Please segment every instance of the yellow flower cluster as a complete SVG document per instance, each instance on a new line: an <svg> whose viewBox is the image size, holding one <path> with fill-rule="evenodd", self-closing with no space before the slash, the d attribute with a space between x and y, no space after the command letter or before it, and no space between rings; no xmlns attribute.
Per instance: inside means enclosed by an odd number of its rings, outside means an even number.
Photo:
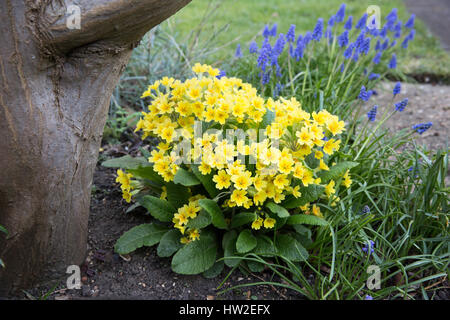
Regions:
<svg viewBox="0 0 450 320"><path fill-rule="evenodd" d="M189 243L187 242L198 240L200 236L200 234L198 230L194 228L189 228L187 225L190 219L195 219L202 208L198 205L198 200L206 198L202 195L197 195L189 198L189 203L178 209L178 212L174 214L174 217L172 221L174 223L174 227L178 229L183 235L188 235L180 239L182 243Z"/></svg>
<svg viewBox="0 0 450 320"><path fill-rule="evenodd" d="M117 175L118 175L115 181L121 184L121 188L123 196L127 203L130 203L131 199L131 193L130 193L133 188L130 183L131 183L131 180L132 174L123 172L121 169L117 170Z"/></svg>
<svg viewBox="0 0 450 320"><path fill-rule="evenodd" d="M259 206L269 199L276 203L283 201L287 195L301 197L300 187L322 183L317 173L324 170L330 170L325 160L339 149L341 141L336 136L345 131L345 123L325 110L310 114L302 109L300 104L295 98L275 100L271 98L265 100L257 94L257 90L240 79L231 77L217 77L219 70L206 65L196 64L192 70L198 75L183 82L175 79L166 77L150 85L142 96L152 98L148 110L138 122L136 131L143 131L143 139L149 135L159 137L161 141L156 150L152 151L149 160L153 165L154 170L168 182L172 181L178 170L182 158L198 164L198 169L202 175L211 175L217 189L229 194L224 203L226 207L244 207ZM174 219L175 226L184 234L188 220L196 216L198 208L194 201L179 210ZM221 139L229 129L246 131L247 139ZM257 230L263 225L267 228L272 228L275 222L270 218L263 219L259 216L253 223L252 227ZM201 121L201 127L207 127L216 131L202 133L198 137L194 131L195 121ZM325 187L326 195L331 199L335 191L335 181L331 180ZM304 159L312 153L319 163L318 167L310 167ZM265 127L261 127L266 114L273 114L273 121ZM193 229L185 241L194 240L199 236ZM347 171L343 184L348 188L352 182ZM181 142L186 142L192 148L180 150ZM264 138L255 132L259 129L266 129ZM320 209L313 206L313 213L320 216Z"/></svg>

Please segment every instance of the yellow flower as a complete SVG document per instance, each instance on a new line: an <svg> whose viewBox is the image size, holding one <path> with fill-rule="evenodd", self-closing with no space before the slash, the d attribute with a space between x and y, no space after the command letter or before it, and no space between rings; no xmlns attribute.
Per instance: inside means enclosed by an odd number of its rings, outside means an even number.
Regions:
<svg viewBox="0 0 450 320"><path fill-rule="evenodd" d="M131 199L131 195L128 190L123 190L123 199L125 199L127 203L130 203Z"/></svg>
<svg viewBox="0 0 450 320"><path fill-rule="evenodd" d="M203 162L202 163L199 167L200 168L198 168L202 175L208 175L211 171L211 167L207 164Z"/></svg>
<svg viewBox="0 0 450 320"><path fill-rule="evenodd" d="M233 182L236 189L245 190L252 184L251 172L247 171L242 171L244 172L241 172L237 175L232 176L231 179Z"/></svg>
<svg viewBox="0 0 450 320"><path fill-rule="evenodd" d="M324 159L320 159L319 169L320 168L322 170L329 170L329 167L327 165L323 160Z"/></svg>
<svg viewBox="0 0 450 320"><path fill-rule="evenodd" d="M189 230L189 239L193 241L198 240L200 236L199 231L196 229L191 229L193 230Z"/></svg>
<svg viewBox="0 0 450 320"><path fill-rule="evenodd" d="M231 184L231 176L227 174L225 170L220 170L217 174L213 176L213 180L216 184L216 188L220 190L224 188L229 188Z"/></svg>
<svg viewBox="0 0 450 320"><path fill-rule="evenodd" d="M279 203L285 199L285 195L281 192L276 192L273 198L273 199L275 203Z"/></svg>
<svg viewBox="0 0 450 320"><path fill-rule="evenodd" d="M279 163L279 170L281 173L288 174L292 171L294 162L291 158L282 158Z"/></svg>
<svg viewBox="0 0 450 320"><path fill-rule="evenodd" d="M257 218L253 221L253 222L251 226L252 229L259 230L263 224L264 220L260 217L259 217Z"/></svg>
<svg viewBox="0 0 450 320"><path fill-rule="evenodd" d="M320 210L320 206L319 208L316 204L313 204L312 211L313 214L318 217L323 217L323 216Z"/></svg>
<svg viewBox="0 0 450 320"><path fill-rule="evenodd" d="M208 69L206 65L203 65L199 63L195 63L195 64L192 68L192 70L193 72L198 74L202 73L207 72Z"/></svg>
<svg viewBox="0 0 450 320"><path fill-rule="evenodd" d="M178 209L178 214L177 212L174 216L174 218L178 220L178 224L182 225L186 225L188 221L188 218L186 214L182 208Z"/></svg>
<svg viewBox="0 0 450 320"><path fill-rule="evenodd" d="M299 198L301 196L301 192L299 191L300 187L301 186L298 186L294 187L291 191L292 195L296 198Z"/></svg>
<svg viewBox="0 0 450 320"><path fill-rule="evenodd" d="M347 170L343 177L344 179L342 183L346 188L349 188L351 186L352 182L349 172L349 170Z"/></svg>
<svg viewBox="0 0 450 320"><path fill-rule="evenodd" d="M324 144L323 149L325 153L329 155L333 154L334 150L339 150L339 148L340 140L330 139Z"/></svg>
<svg viewBox="0 0 450 320"><path fill-rule="evenodd" d="M246 197L247 192L244 190L234 190L230 198L230 200L236 203L236 205L241 206L249 200L247 196Z"/></svg>
<svg viewBox="0 0 450 320"><path fill-rule="evenodd" d="M296 136L300 139L298 139L298 143L301 145L306 145L310 147L312 147L313 143L313 138L314 138L310 131L307 127L303 127L301 130L296 132Z"/></svg>
<svg viewBox="0 0 450 320"><path fill-rule="evenodd" d="M327 127L330 132L334 135L336 135L342 133L345 129L345 125L344 121L339 121L336 117L328 123Z"/></svg>
<svg viewBox="0 0 450 320"><path fill-rule="evenodd" d="M265 217L264 223L264 227L268 229L269 229L273 228L276 222L276 220L272 218L268 217L266 219Z"/></svg>
<svg viewBox="0 0 450 320"><path fill-rule="evenodd" d="M318 150L316 150L315 153L315 158L318 159L322 159L324 155L323 152L322 152Z"/></svg>
<svg viewBox="0 0 450 320"><path fill-rule="evenodd" d="M190 240L186 237L182 237L180 240L180 241L182 244L186 244L190 242Z"/></svg>
<svg viewBox="0 0 450 320"><path fill-rule="evenodd" d="M167 190L166 186L163 186L162 189L161 196L160 194L160 199L165 200L167 197Z"/></svg>
<svg viewBox="0 0 450 320"><path fill-rule="evenodd" d="M267 198L267 193L263 190L260 191L254 194L253 201L255 205L262 205L264 203Z"/></svg>
<svg viewBox="0 0 450 320"><path fill-rule="evenodd" d="M306 213L307 212L309 212L310 206L310 204L308 203L304 205L299 207L300 209Z"/></svg>
<svg viewBox="0 0 450 320"><path fill-rule="evenodd" d="M314 183L313 173L311 171L307 170L305 170L305 171L302 178L301 179L302 182L305 187L309 185L310 184Z"/></svg>
<svg viewBox="0 0 450 320"><path fill-rule="evenodd" d="M289 184L289 180L288 180L286 175L282 174L280 174L276 176L273 182L273 183L278 189L282 189Z"/></svg>
<svg viewBox="0 0 450 320"><path fill-rule="evenodd" d="M335 184L335 181L333 180L331 180L327 185L325 188L325 192L327 195L329 197L336 192L334 188Z"/></svg>

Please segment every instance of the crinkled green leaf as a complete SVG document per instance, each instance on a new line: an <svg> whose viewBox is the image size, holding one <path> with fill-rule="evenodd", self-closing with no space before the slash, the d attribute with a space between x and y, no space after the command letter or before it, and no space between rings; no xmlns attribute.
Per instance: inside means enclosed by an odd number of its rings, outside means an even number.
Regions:
<svg viewBox="0 0 450 320"><path fill-rule="evenodd" d="M266 204L266 207L270 209L273 213L277 214L279 218L285 218L290 216L289 212L283 207L276 204L272 202L270 202Z"/></svg>
<svg viewBox="0 0 450 320"><path fill-rule="evenodd" d="M237 239L236 244L236 248L237 252L241 253L245 253L250 251L255 248L257 244L257 240L255 236L254 237L249 229L244 229L246 230L241 231Z"/></svg>
<svg viewBox="0 0 450 320"><path fill-rule="evenodd" d="M115 168L132 169L136 169L140 166L144 166L148 164L148 162L145 158L141 157L132 157L129 155L125 155L125 156L118 158L111 159L107 160L102 163L102 166L106 167Z"/></svg>
<svg viewBox="0 0 450 320"><path fill-rule="evenodd" d="M322 184L323 183L327 183L332 179L337 179L343 176L347 170L349 170L358 165L360 163L348 161L344 161L337 164L331 167L329 170L325 171L321 171L317 174L321 179Z"/></svg>
<svg viewBox="0 0 450 320"><path fill-rule="evenodd" d="M295 215L293 215L289 217L286 223L290 225L300 224L304 224L320 226L326 226L328 225L327 221L323 219L313 215L299 214Z"/></svg>
<svg viewBox="0 0 450 320"><path fill-rule="evenodd" d="M222 245L224 252L224 258L234 256L238 255L237 254L236 245L236 241L238 236L236 230L232 230L225 233L222 239ZM233 267L237 266L240 262L240 260L238 259L224 259L224 263L229 267Z"/></svg>
<svg viewBox="0 0 450 320"><path fill-rule="evenodd" d="M172 204L167 201L150 195L147 195L142 197L138 200L140 204L146 208L152 216L159 220L163 222L172 222L173 217L177 210Z"/></svg>
<svg viewBox="0 0 450 320"><path fill-rule="evenodd" d="M201 207L210 214L212 222L212 224L216 227L220 229L227 229L228 227L227 222L226 224L225 219L222 211L219 206L215 201L208 199L200 199L198 202L199 206Z"/></svg>
<svg viewBox="0 0 450 320"><path fill-rule="evenodd" d="M115 251L120 254L127 254L143 246L151 246L157 244L165 233L168 231L168 227L158 224L151 223L149 224L142 224L135 227L124 233L117 241L115 245Z"/></svg>
<svg viewBox="0 0 450 320"><path fill-rule="evenodd" d="M166 232L161 239L157 248L157 252L158 256L163 257L169 257L173 254L183 246L180 241L180 240L182 236L179 230L173 229Z"/></svg>
<svg viewBox="0 0 450 320"><path fill-rule="evenodd" d="M188 225L189 228L202 229L206 227L211 224L212 220L210 214L204 210L201 210L197 215L195 218L189 220Z"/></svg>
<svg viewBox="0 0 450 320"><path fill-rule="evenodd" d="M163 179L159 174L154 171L153 166L148 164L147 166L139 166L138 168L132 169L128 169L128 173L129 171L133 176L149 180L160 186L164 183Z"/></svg>
<svg viewBox="0 0 450 320"><path fill-rule="evenodd" d="M176 173L174 177L174 181L172 181L176 184L180 184L184 186L193 186L198 185L201 183L197 178L194 173L193 173L182 168L179 168Z"/></svg>
<svg viewBox="0 0 450 320"><path fill-rule="evenodd" d="M301 192L301 196L298 198L291 196L288 198L283 202L282 202L281 206L287 209L291 209L299 207L316 200L319 198L324 191L324 187L320 185L309 185L306 187L301 187L299 191Z"/></svg>
<svg viewBox="0 0 450 320"><path fill-rule="evenodd" d="M201 181L202 184L210 196L212 198L216 197L219 192L215 186L215 184L213 180L213 175L212 173L207 175L202 175L198 168L198 165L191 165L191 168L197 179Z"/></svg>
<svg viewBox="0 0 450 320"><path fill-rule="evenodd" d="M166 184L167 193L167 197L168 201L172 204L172 206L178 209L179 208L186 204L188 204L190 196L191 196L189 191L188 188L182 185L176 184L175 184L171 182Z"/></svg>
<svg viewBox="0 0 450 320"><path fill-rule="evenodd" d="M221 261L216 261L213 266L204 272L203 271L203 276L208 279L217 277L222 271L224 267L224 263L223 260L219 260Z"/></svg>
<svg viewBox="0 0 450 320"><path fill-rule="evenodd" d="M216 260L217 250L217 245L215 233L205 230L200 233L200 237L197 241L192 241L182 247L173 257L171 266L173 271L180 274L198 274L207 270L213 266Z"/></svg>
<svg viewBox="0 0 450 320"><path fill-rule="evenodd" d="M308 256L308 252L296 239L287 234L281 234L276 236L276 245L277 253L286 258L292 261L303 261L307 260Z"/></svg>
<svg viewBox="0 0 450 320"><path fill-rule="evenodd" d="M235 215L232 219L231 224L231 228L235 228L252 222L256 219L256 214L253 212L243 212Z"/></svg>

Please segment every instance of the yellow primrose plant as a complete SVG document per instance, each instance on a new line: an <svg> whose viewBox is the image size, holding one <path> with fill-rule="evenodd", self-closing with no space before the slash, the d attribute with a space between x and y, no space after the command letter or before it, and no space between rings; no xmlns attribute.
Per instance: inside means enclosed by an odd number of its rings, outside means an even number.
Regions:
<svg viewBox="0 0 450 320"><path fill-rule="evenodd" d="M142 149L143 157L128 156L103 162L104 166L118 168L116 182L120 183L125 202L136 202L132 207L144 206L155 220L133 228L122 235L114 248L120 254L126 254L140 247L157 245L157 254L162 257L172 257L172 271L182 274L202 274L214 276L221 272L224 264L231 267L244 263L253 271L261 271L264 265L239 260L235 258L252 252L267 257L280 255L294 262L305 261L308 257L307 247L311 240L311 231L304 225L327 226L327 208L335 206L339 203L339 191L350 187L352 182L350 171L358 163L340 160L339 153L341 142L340 135L345 129L344 121L324 110L308 113L295 98L263 99L255 88L239 79L222 75L220 70L196 63L193 68L195 77L182 81L166 77L150 85L141 97L149 102L148 109L137 123L136 131L142 132L142 138L155 137L159 143L149 151Z"/></svg>

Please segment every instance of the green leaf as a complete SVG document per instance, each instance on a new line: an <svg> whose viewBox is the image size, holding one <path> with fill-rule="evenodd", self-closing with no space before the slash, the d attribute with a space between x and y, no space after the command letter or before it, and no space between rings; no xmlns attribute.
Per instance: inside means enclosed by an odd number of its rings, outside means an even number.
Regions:
<svg viewBox="0 0 450 320"><path fill-rule="evenodd" d="M128 169L129 172L134 176L149 180L157 184L158 185L162 185L164 182L163 178L157 173L154 171L153 166L149 165L145 166L139 166L138 168L134 169Z"/></svg>
<svg viewBox="0 0 450 320"><path fill-rule="evenodd" d="M0 266L4 268L5 268L5 265L2 259L0 259Z"/></svg>
<svg viewBox="0 0 450 320"><path fill-rule="evenodd" d="M264 115L259 127L259 128L264 129L269 125L275 120L275 112L268 109L267 108L265 115Z"/></svg>
<svg viewBox="0 0 450 320"><path fill-rule="evenodd" d="M270 202L266 204L266 207L270 209L273 213L277 214L279 218L285 218L290 216L289 212L283 207L276 204L272 202Z"/></svg>
<svg viewBox="0 0 450 320"><path fill-rule="evenodd" d="M178 230L173 229L166 232L161 239L157 248L157 253L159 257L169 257L173 254L183 246L180 241L180 240L182 236L179 230Z"/></svg>
<svg viewBox="0 0 450 320"><path fill-rule="evenodd" d="M213 266L204 272L203 271L203 276L208 279L217 277L222 271L224 267L224 263L222 259L221 261L216 261Z"/></svg>
<svg viewBox="0 0 450 320"><path fill-rule="evenodd" d="M228 226L226 222L222 211L216 202L212 200L208 199L200 199L198 202L199 206L201 207L209 213L211 217L212 223L214 226L220 229L228 229Z"/></svg>
<svg viewBox="0 0 450 320"><path fill-rule="evenodd" d="M324 191L324 187L320 185L308 185L308 187L301 187L299 191L301 192L301 196L298 198L296 198L292 196L285 200L281 205L282 206L287 209L291 209L299 207L311 202L317 200Z"/></svg>
<svg viewBox="0 0 450 320"><path fill-rule="evenodd" d="M125 156L104 161L101 165L105 167L114 168L132 169L136 169L140 166L143 166L148 164L148 162L145 158L141 157L134 158L129 155Z"/></svg>
<svg viewBox="0 0 450 320"><path fill-rule="evenodd" d="M257 239L252 234L250 230L246 229L242 231L241 231L237 239L236 244L236 248L239 253L245 253L250 251L256 247L257 243Z"/></svg>
<svg viewBox="0 0 450 320"><path fill-rule="evenodd" d="M210 214L205 211L206 210L201 210L198 214L194 219L189 220L188 225L187 225L189 228L202 229L210 225L212 220Z"/></svg>
<svg viewBox="0 0 450 320"><path fill-rule="evenodd" d="M139 199L139 203L147 209L152 216L159 220L163 222L172 222L173 217L177 210L167 201L153 196L147 195Z"/></svg>
<svg viewBox="0 0 450 320"><path fill-rule="evenodd" d="M253 212L242 212L244 213L239 213L235 215L232 219L231 224L231 228L235 228L246 224L252 222L256 219L256 214Z"/></svg>
<svg viewBox="0 0 450 320"><path fill-rule="evenodd" d="M168 228L164 226L157 224L150 223L152 224L142 224L135 227L124 233L117 241L115 245L115 251L120 254L127 254L143 246L151 246L157 244L165 233L167 232Z"/></svg>
<svg viewBox="0 0 450 320"><path fill-rule="evenodd" d="M194 173L188 171L181 168L180 167L174 177L174 181L172 181L176 184L180 184L184 186L193 186L198 185L201 183L197 178Z"/></svg>
<svg viewBox="0 0 450 320"><path fill-rule="evenodd" d="M213 180L213 175L212 173L207 175L202 175L198 168L198 165L191 165L191 168L197 179L201 181L202 184L210 196L212 198L216 197L219 192L220 191L216 189L215 184Z"/></svg>
<svg viewBox="0 0 450 320"><path fill-rule="evenodd" d="M247 265L252 272L258 273L263 271L264 269L264 265L262 263L254 261L246 261Z"/></svg>
<svg viewBox="0 0 450 320"><path fill-rule="evenodd" d="M172 270L177 273L182 274L198 274L207 270L213 266L216 260L217 248L216 237L214 233L209 231L204 230L200 235L198 240L190 242L181 248L174 256L172 260Z"/></svg>
<svg viewBox="0 0 450 320"><path fill-rule="evenodd" d="M356 162L346 161L337 164L330 168L330 170L325 171L321 171L317 174L321 179L322 184L323 183L327 183L332 179L337 179L343 176L347 170L349 170L358 165L360 164Z"/></svg>
<svg viewBox="0 0 450 320"><path fill-rule="evenodd" d="M284 258L288 259L292 261L305 261L308 257L308 253L306 249L294 238L289 235L285 234L279 234L276 239L276 245L277 253L284 257Z"/></svg>
<svg viewBox="0 0 450 320"><path fill-rule="evenodd" d="M286 223L289 225L304 224L320 226L326 226L328 225L327 221L314 215L298 214L289 217Z"/></svg>
<svg viewBox="0 0 450 320"><path fill-rule="evenodd" d="M225 233L222 239L222 245L224 252L224 258L228 257L235 256L237 255L236 246L237 234L236 230L232 230L226 233ZM229 267L233 267L237 266L240 262L240 260L236 259L224 259L224 263Z"/></svg>
<svg viewBox="0 0 450 320"><path fill-rule="evenodd" d="M269 237L262 235L258 235L257 238L257 244L253 251L256 254L260 255L271 256L275 254L276 252L275 247L272 241Z"/></svg>
<svg viewBox="0 0 450 320"><path fill-rule="evenodd" d="M167 194L167 198L170 203L177 209L181 207L189 202L190 193L187 187L177 184L171 182L166 184Z"/></svg>

